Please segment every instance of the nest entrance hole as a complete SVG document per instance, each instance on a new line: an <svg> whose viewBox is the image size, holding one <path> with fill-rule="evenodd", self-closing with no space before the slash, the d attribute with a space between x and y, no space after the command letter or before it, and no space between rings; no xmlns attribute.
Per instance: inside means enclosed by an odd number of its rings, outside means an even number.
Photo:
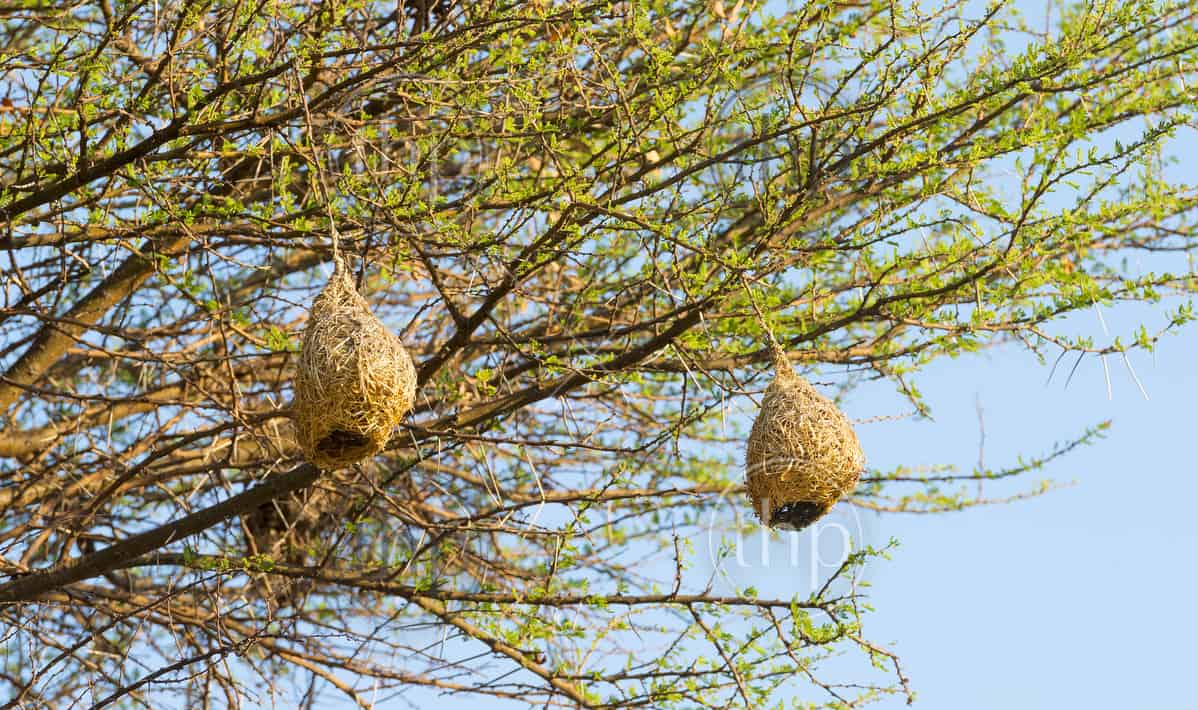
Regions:
<svg viewBox="0 0 1198 710"><path fill-rule="evenodd" d="M369 455L373 450L373 444L370 439L360 433L336 429L318 441L316 448L317 452L331 459L360 458Z"/></svg>
<svg viewBox="0 0 1198 710"><path fill-rule="evenodd" d="M802 501L785 504L774 509L769 517L769 526L781 529L797 531L805 529L825 514L829 506L817 503Z"/></svg>

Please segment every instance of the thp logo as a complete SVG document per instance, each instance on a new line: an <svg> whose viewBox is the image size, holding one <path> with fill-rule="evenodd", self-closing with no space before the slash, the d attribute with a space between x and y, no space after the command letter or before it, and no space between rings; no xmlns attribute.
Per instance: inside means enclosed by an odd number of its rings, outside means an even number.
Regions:
<svg viewBox="0 0 1198 710"><path fill-rule="evenodd" d="M751 508L749 497L742 492L726 492L713 501L705 520L707 547L713 571L736 588L753 586L763 590L772 586L786 596L817 593L835 576L840 575L840 581L857 582L862 576L862 567L841 570L852 554L864 548L870 542L865 519L857 507L844 502L835 505L827 514L800 530L770 529L759 521L768 518L770 501L760 501L765 508L760 520Z"/></svg>

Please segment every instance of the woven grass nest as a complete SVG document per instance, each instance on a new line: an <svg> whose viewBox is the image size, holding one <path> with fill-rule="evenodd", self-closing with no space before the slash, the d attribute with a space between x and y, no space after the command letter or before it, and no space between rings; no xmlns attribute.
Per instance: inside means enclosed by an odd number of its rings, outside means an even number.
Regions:
<svg viewBox="0 0 1198 710"><path fill-rule="evenodd" d="M756 513L766 526L800 531L825 515L839 499L854 489L865 464L865 457L850 422L833 402L819 394L803 377L796 373L780 349L774 349L775 378L766 390L761 408L752 428L748 442L746 460L747 487Z"/></svg>
<svg viewBox="0 0 1198 710"><path fill-rule="evenodd" d="M297 440L307 459L322 469L341 468L381 452L387 444L393 429L411 408L415 400L416 374L412 361L401 342L370 310L367 303L357 291L343 261L336 256L334 272L328 284L314 300L304 332L295 385L295 421Z"/></svg>

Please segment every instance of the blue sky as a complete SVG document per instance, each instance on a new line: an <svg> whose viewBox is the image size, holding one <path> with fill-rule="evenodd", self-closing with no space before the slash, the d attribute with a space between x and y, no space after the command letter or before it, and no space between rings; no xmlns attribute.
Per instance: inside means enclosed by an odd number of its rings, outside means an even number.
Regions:
<svg viewBox="0 0 1198 710"><path fill-rule="evenodd" d="M972 708L1138 707L1183 710L1198 707L1193 668L1198 620L1191 601L1198 596L1198 571L1193 563L1198 536L1193 523L1198 480L1194 475L1194 401L1198 396L1198 374L1192 366L1198 347L1198 331L1163 341L1155 359L1141 353L1132 363L1151 400L1146 401L1124 367L1113 362L1110 400L1101 363L1096 358L1082 363L1067 390L1061 372L1046 386L1049 368L1014 347L967 360L941 362L925 375L921 384L934 406L935 423L863 426L861 435L876 464L976 460L978 439L976 400L983 404L987 459L996 463L1039 450L1086 425L1108 418L1114 421L1110 436L1057 462L1049 471L1055 479L1076 484L1033 500L941 516L880 516L872 523L876 535L898 537L902 543L890 562L872 565L869 574L876 611L868 627L873 638L892 641L906 663L924 710ZM1108 324L1130 330L1138 323L1133 314L1106 313Z"/></svg>

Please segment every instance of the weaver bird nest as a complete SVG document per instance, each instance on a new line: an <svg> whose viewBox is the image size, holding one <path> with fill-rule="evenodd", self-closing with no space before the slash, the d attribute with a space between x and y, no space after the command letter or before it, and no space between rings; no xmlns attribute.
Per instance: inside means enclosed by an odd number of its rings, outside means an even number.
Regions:
<svg viewBox="0 0 1198 710"><path fill-rule="evenodd" d="M304 333L295 386L295 422L298 442L308 460L322 469L337 469L383 451L394 428L411 408L415 400L416 373L410 357L400 341L370 310L367 303L356 290L344 262L337 256L332 278L313 303Z"/></svg>
<svg viewBox="0 0 1198 710"><path fill-rule="evenodd" d="M833 402L819 394L805 379L794 371L783 353L774 352L775 378L766 390L761 408L750 433L746 458L747 487L756 513L766 526L800 531L826 514L839 499L853 490L864 467L865 458L850 422Z"/></svg>

